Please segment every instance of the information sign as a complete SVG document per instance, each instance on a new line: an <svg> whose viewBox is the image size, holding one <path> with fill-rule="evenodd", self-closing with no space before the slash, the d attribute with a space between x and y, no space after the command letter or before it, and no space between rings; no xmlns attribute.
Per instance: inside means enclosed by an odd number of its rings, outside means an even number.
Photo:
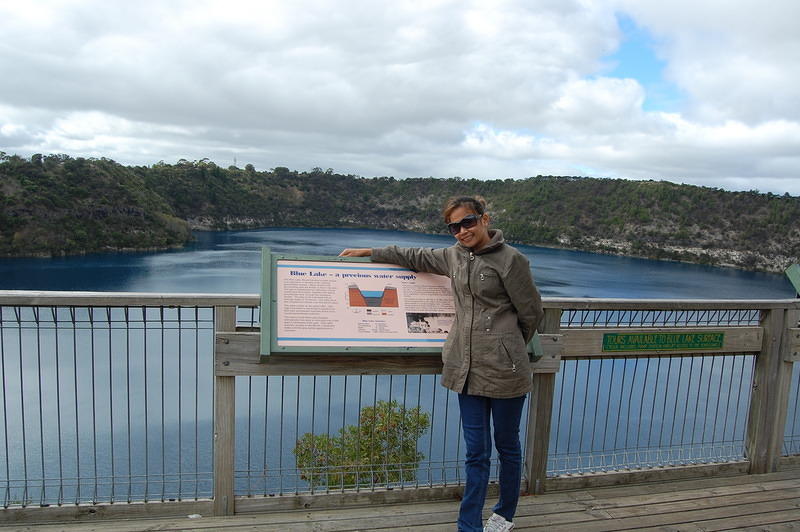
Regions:
<svg viewBox="0 0 800 532"><path fill-rule="evenodd" d="M353 258L314 256L293 256L274 254L267 248L262 248L261 355L283 353L320 353L423 354L440 353L454 322L455 308L449 277L413 271L398 265L371 262L369 258ZM534 361L544 356L540 338L535 334L528 347Z"/></svg>
<svg viewBox="0 0 800 532"><path fill-rule="evenodd" d="M724 342L724 332L676 333L665 332L643 333L606 333L603 337L602 352L610 352L655 351L677 351L722 349Z"/></svg>
<svg viewBox="0 0 800 532"><path fill-rule="evenodd" d="M397 265L377 263L362 259L331 257L291 257L272 254L265 248L262 277L262 354L282 352L372 352L383 353L416 351L429 353L441 351L454 320L455 312L449 277L415 272Z"/></svg>
<svg viewBox="0 0 800 532"><path fill-rule="evenodd" d="M277 324L276 337L278 346L326 346L415 347L423 345L442 346L453 323L454 307L449 278L443 276L413 272L395 265L358 263L354 264L289 260L278 260L275 290L277 294L276 309Z"/></svg>

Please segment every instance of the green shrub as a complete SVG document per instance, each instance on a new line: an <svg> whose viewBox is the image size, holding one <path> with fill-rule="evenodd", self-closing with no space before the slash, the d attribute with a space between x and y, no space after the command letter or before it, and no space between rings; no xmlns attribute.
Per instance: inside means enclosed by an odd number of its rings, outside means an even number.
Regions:
<svg viewBox="0 0 800 532"><path fill-rule="evenodd" d="M430 426L430 416L418 407L410 409L400 405L397 401L378 401L376 405L361 408L358 425L349 425L340 429L338 435L305 433L297 442L294 451L302 479L307 481L313 488L322 486L350 488L369 485L414 481L419 463L426 456L417 449L418 440Z"/></svg>

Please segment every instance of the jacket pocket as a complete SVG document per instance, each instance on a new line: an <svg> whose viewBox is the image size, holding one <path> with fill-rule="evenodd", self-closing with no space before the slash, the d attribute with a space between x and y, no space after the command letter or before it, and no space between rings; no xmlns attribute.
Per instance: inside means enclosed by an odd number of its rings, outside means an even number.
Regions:
<svg viewBox="0 0 800 532"><path fill-rule="evenodd" d="M502 295L506 291L500 277L495 270L486 268L476 272L474 281L473 282L473 291L479 293L483 296L489 298L496 298Z"/></svg>
<svg viewBox="0 0 800 532"><path fill-rule="evenodd" d="M500 344L500 348L502 352L505 356L512 372L516 373L517 369L517 365L508 349L503 341L501 339Z"/></svg>
<svg viewBox="0 0 800 532"><path fill-rule="evenodd" d="M519 371L528 369L529 364L527 348L521 335L515 334L503 334L500 339L501 348L511 366L511 370L515 373Z"/></svg>
<svg viewBox="0 0 800 532"><path fill-rule="evenodd" d="M503 334L487 334L474 335L472 343L472 371L484 374L488 377L497 377L508 378L516 375L521 369L520 360L512 350L508 348L503 339Z"/></svg>

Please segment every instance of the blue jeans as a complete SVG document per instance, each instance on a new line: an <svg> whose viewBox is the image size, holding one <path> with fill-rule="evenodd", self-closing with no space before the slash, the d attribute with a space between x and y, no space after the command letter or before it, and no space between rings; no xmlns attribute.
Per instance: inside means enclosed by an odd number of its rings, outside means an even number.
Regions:
<svg viewBox="0 0 800 532"><path fill-rule="evenodd" d="M458 521L458 531L463 532L483 532L482 510L486 496L489 481L492 431L490 425L490 419L494 430L494 441L500 462L499 477L500 497L493 511L511 522L514 517L519 497L522 466L521 446L519 438L520 422L525 396L507 399L499 399L463 394L459 394L460 413L466 447L466 485L461 503Z"/></svg>

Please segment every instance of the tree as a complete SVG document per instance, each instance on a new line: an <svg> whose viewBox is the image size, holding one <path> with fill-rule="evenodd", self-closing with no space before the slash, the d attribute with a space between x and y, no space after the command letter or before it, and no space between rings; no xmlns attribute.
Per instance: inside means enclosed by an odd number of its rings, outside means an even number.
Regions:
<svg viewBox="0 0 800 532"><path fill-rule="evenodd" d="M417 441L430 426L430 416L418 407L409 409L393 401L378 401L375 406L361 408L358 425L348 425L339 430L338 435L305 433L297 442L294 451L302 479L307 481L313 488L320 486L337 486L348 488L367 485L395 483L402 481L414 481L420 461L426 456L417 450Z"/></svg>

